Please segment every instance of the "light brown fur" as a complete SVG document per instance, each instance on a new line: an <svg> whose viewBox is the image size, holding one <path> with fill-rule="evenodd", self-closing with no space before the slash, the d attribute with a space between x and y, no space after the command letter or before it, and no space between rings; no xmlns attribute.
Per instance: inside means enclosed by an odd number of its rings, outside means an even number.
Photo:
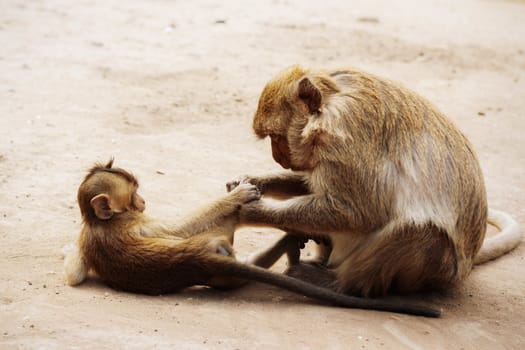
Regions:
<svg viewBox="0 0 525 350"><path fill-rule="evenodd" d="M484 241L487 224L487 201L482 173L471 144L453 123L424 98L394 82L353 69L334 71L310 71L297 66L283 72L268 83L262 92L253 122L254 131L260 138L271 137L274 160L293 172L264 176L246 176L229 184L229 189L242 182L257 185L265 195L278 194L282 201L259 200L241 207L240 217L243 224L275 226L306 238L312 236L329 238L330 245L320 245L319 272L324 282L318 282L311 266L304 272L300 265L291 268L290 274L347 293L364 296L380 296L391 292L408 293L422 290L450 288L466 278ZM519 235L515 224L511 234L504 228L501 236L512 237L500 254L519 244ZM326 275L334 277L326 283Z"/></svg>
<svg viewBox="0 0 525 350"><path fill-rule="evenodd" d="M437 317L439 312L423 307L382 301L376 302L348 297L285 275L270 272L260 267L269 267L284 254L288 253L291 261L297 260L298 243L292 236L286 236L267 250L255 256L246 265L237 261L232 248L234 231L238 221L237 214L239 207L259 198L260 194L254 185L243 184L224 196L176 223L167 223L152 219L143 214L145 202L137 193L138 183L133 175L121 168L113 168L111 160L107 165L97 164L91 169L79 188L78 197L83 223L77 246L66 256L65 267L68 283L74 285L81 283L87 276L87 272L90 268L107 284L117 289L146 294L161 294L178 291L190 286L201 285L223 288L239 287L247 280L253 280L278 286L314 298L342 306L394 311Z"/></svg>

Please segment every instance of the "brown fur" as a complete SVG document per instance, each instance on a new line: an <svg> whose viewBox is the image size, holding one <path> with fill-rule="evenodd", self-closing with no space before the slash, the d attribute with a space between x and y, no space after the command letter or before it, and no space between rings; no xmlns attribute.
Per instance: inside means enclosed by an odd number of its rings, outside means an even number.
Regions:
<svg viewBox="0 0 525 350"><path fill-rule="evenodd" d="M247 187L216 201L177 223L163 222L151 219L142 213L145 207L144 202L137 192L138 183L134 176L124 169L112 167L112 161L105 165L96 165L89 172L80 187L78 193L78 200L83 219L83 225L79 239L79 249L86 266L94 270L101 279L115 288L149 294L156 294L176 291L195 284L214 285L221 285L219 262L225 255L234 257L232 246L234 229L237 220L233 215L244 202L259 198L255 187ZM108 209L114 212L108 219L99 217L94 199L106 194L110 201ZM285 252L281 247L280 252L275 254L266 265L270 265ZM141 208L134 205L137 201L142 203Z"/></svg>
<svg viewBox="0 0 525 350"><path fill-rule="evenodd" d="M331 243L320 250L322 268L335 278L328 283L318 282L342 292L365 296L380 296L390 292L408 293L428 289L448 288L463 280L471 271L474 259L484 240L487 224L487 202L483 178L478 161L470 143L455 125L425 99L396 83L357 70L315 71L294 67L285 71L268 83L262 92L253 122L254 131L260 138L271 137L273 158L284 167L295 172L264 176L246 176L229 184L230 189L242 182L255 184L266 194L280 193L281 202L262 200L249 203L241 208L240 217L244 224L268 225L292 231L306 238L313 234L329 238ZM315 276L301 276L315 282ZM297 276L301 274L296 266L293 273Z"/></svg>
<svg viewBox="0 0 525 350"><path fill-rule="evenodd" d="M77 248L66 256L65 267L69 285L80 284L86 278L87 270L92 269L106 283L115 288L133 292L149 294L161 294L178 291L184 288L196 285L204 285L222 288L230 288L242 285L245 280L254 280L275 285L302 294L341 306L393 311L436 317L440 313L428 308L382 301L376 302L348 297L285 275L276 274L259 267L269 267L284 254L288 252L290 261L297 260L298 243L292 236L286 236L267 250L253 257L246 265L235 260L232 244L234 231L238 221L236 214L240 206L259 198L259 193L255 185L243 184L226 195L176 223L164 223L150 218L143 214L145 202L137 193L138 183L134 176L121 168L113 168L111 160L107 165L97 165L91 169L79 188L78 199L83 219L83 223Z"/></svg>

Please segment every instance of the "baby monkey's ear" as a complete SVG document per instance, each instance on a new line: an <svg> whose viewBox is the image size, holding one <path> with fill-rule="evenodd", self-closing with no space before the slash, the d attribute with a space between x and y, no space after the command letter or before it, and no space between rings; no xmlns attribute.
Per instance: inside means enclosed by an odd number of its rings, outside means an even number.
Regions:
<svg viewBox="0 0 525 350"><path fill-rule="evenodd" d="M90 199L90 203L95 212L95 214L99 219L104 220L108 220L113 216L114 212L110 205L110 197L106 194L100 194Z"/></svg>

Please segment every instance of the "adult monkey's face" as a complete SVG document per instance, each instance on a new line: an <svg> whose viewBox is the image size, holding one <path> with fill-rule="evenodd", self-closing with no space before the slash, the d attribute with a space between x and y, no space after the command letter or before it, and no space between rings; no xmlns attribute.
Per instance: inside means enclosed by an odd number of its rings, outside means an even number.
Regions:
<svg viewBox="0 0 525 350"><path fill-rule="evenodd" d="M290 150L287 139L286 137L277 135L270 135L272 151L272 155L275 161L280 164L283 168L288 169L293 168L291 164L290 157Z"/></svg>

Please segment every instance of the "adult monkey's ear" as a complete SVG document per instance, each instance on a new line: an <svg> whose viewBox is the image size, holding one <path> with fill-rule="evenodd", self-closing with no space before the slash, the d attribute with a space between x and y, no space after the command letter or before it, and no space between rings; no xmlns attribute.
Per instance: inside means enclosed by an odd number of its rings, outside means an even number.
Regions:
<svg viewBox="0 0 525 350"><path fill-rule="evenodd" d="M114 213L110 205L110 197L106 194L100 194L90 199L90 203L95 212L95 214L99 219L103 220L107 220L111 218Z"/></svg>
<svg viewBox="0 0 525 350"><path fill-rule="evenodd" d="M311 82L309 78L305 77L300 80L298 87L298 96L301 101L306 105L308 109L311 114L317 113L320 109L322 101L322 96L320 90Z"/></svg>

